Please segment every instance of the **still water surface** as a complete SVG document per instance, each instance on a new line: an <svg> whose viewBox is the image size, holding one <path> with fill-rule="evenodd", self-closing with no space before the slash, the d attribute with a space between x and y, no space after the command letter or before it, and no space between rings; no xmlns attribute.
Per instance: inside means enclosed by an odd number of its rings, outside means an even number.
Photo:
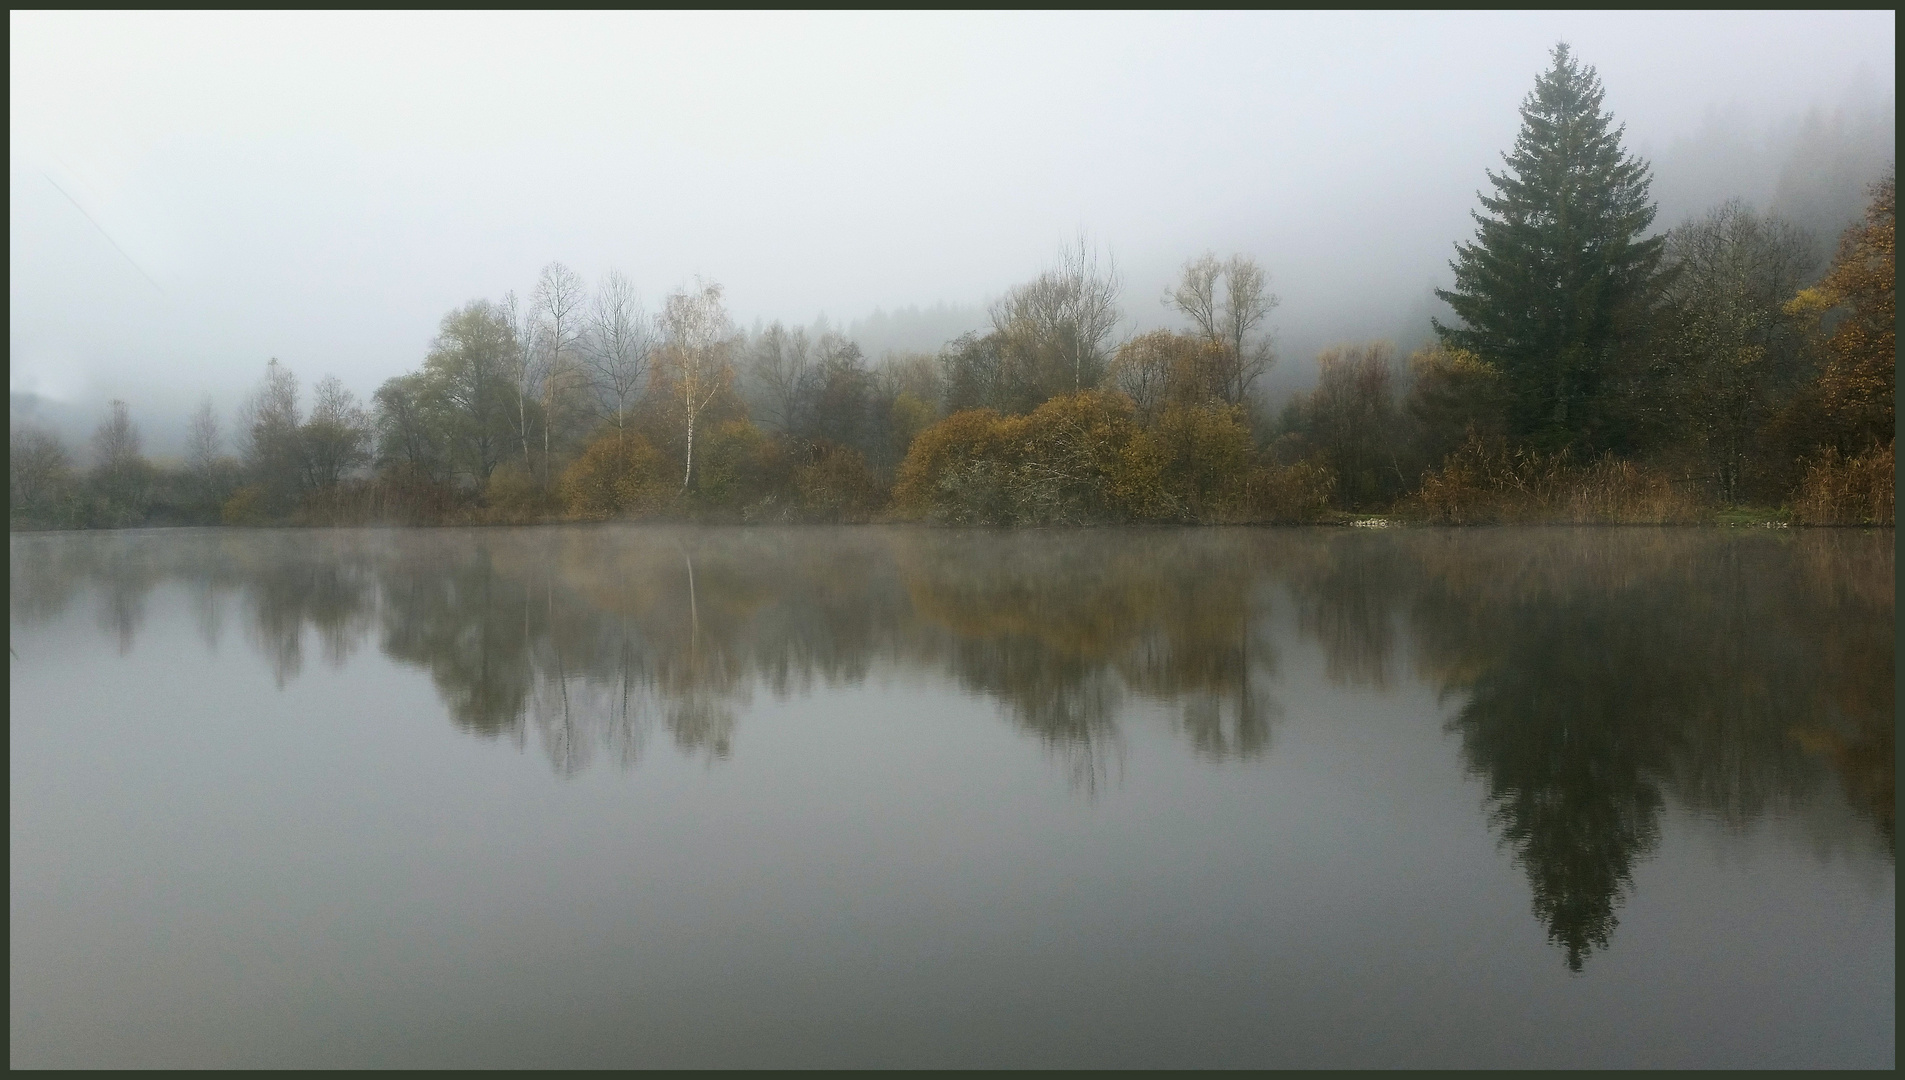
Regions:
<svg viewBox="0 0 1905 1080"><path fill-rule="evenodd" d="M607 526L457 531L174 531L17 536L10 540L10 1062L14 1065L1891 1065L1895 1063L1894 534L1542 529L1464 531L712 529Z"/></svg>

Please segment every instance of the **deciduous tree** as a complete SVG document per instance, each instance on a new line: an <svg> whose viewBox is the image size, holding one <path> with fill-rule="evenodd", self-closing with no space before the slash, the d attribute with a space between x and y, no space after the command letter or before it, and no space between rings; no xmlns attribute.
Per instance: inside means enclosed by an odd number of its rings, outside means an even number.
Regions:
<svg viewBox="0 0 1905 1080"><path fill-rule="evenodd" d="M1803 325L1781 307L1812 271L1814 243L1802 231L1775 218L1761 216L1735 199L1672 231L1666 238L1660 326L1654 351L1660 379L1647 389L1657 415L1651 418L1663 440L1684 447L1722 501L1736 503L1746 496L1755 463L1768 450L1767 427L1806 379Z"/></svg>
<svg viewBox="0 0 1905 1080"><path fill-rule="evenodd" d="M624 439L629 418L642 390L654 345L651 323L643 312L633 286L619 271L609 270L598 287L589 308L587 333L583 342L583 360L596 403L615 428L618 440Z"/></svg>
<svg viewBox="0 0 1905 1080"><path fill-rule="evenodd" d="M368 415L351 392L334 376L327 376L315 383L313 409L301 432L306 488L313 490L336 484L352 471L370 460L372 426Z"/></svg>
<svg viewBox="0 0 1905 1080"><path fill-rule="evenodd" d="M510 308L476 299L445 315L426 358L416 400L420 406L436 405L441 411L443 433L452 463L474 485L480 488L516 441L527 456L527 434L533 402L523 393L520 324L512 321Z"/></svg>
<svg viewBox="0 0 1905 1080"><path fill-rule="evenodd" d="M662 344L658 354L659 394L676 429L682 432L684 443L682 491L687 491L694 476L694 437L705 412L734 381L731 360L734 338L731 322L722 302L722 287L717 283L697 282L695 289L678 291L667 298L660 316Z"/></svg>
<svg viewBox="0 0 1905 1080"><path fill-rule="evenodd" d="M1256 380L1275 360L1269 339L1262 333L1265 322L1280 300L1267 289L1268 275L1254 260L1240 254L1220 261L1213 252L1185 264L1178 285L1166 293L1166 301L1191 321L1197 334L1217 347L1211 386L1229 404L1242 404Z"/></svg>
<svg viewBox="0 0 1905 1080"><path fill-rule="evenodd" d="M144 511L150 488L150 470L141 452L142 437L130 419L128 406L123 400L111 401L109 416L96 429L93 439L95 461L92 471L92 482L106 524L116 526L136 524Z"/></svg>
<svg viewBox="0 0 1905 1080"><path fill-rule="evenodd" d="M1854 452L1874 443L1884 445L1893 442L1895 425L1896 363L1895 171L1873 186L1865 220L1845 232L1832 267L1820 284L1799 294L1788 310L1821 321L1825 359L1819 382L1820 401L1832 436L1845 450Z"/></svg>

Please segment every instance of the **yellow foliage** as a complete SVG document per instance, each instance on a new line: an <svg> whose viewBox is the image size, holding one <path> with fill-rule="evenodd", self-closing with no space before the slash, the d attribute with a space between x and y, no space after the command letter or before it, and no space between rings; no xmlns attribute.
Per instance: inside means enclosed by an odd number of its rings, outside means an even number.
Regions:
<svg viewBox="0 0 1905 1080"><path fill-rule="evenodd" d="M1818 286L1814 286L1802 290L1781 308L1788 315L1805 318L1818 318L1838 303L1837 297L1829 291Z"/></svg>
<svg viewBox="0 0 1905 1080"><path fill-rule="evenodd" d="M1836 429L1835 436L1842 447L1892 440L1895 426L1896 360L1895 175L1889 175L1874 187L1865 220L1846 231L1832 268L1816 286L1802 291L1786 306L1787 313L1822 319L1827 312L1842 308L1845 312L1822 342L1826 360L1819 382L1821 405Z"/></svg>
<svg viewBox="0 0 1905 1080"><path fill-rule="evenodd" d="M576 518L599 519L651 511L665 504L671 492L661 454L644 438L634 432L610 433L598 438L564 471L558 490L567 513Z"/></svg>
<svg viewBox="0 0 1905 1080"><path fill-rule="evenodd" d="M979 463L1000 455L1002 416L990 409L976 409L957 412L920 432L913 441L899 469L894 494L894 509L903 517L919 519L933 517L941 498L941 485L951 476Z"/></svg>
<svg viewBox="0 0 1905 1080"><path fill-rule="evenodd" d="M1089 391L1053 398L1027 416L1003 417L989 410L963 411L921 432L901 466L893 503L901 517L963 523L1052 524L1122 521L1235 520L1246 513L1243 491L1254 455L1240 409L1222 405L1168 405L1150 431L1138 427L1135 404L1123 393Z"/></svg>
<svg viewBox="0 0 1905 1080"><path fill-rule="evenodd" d="M1142 516L1173 516L1195 521L1225 520L1235 515L1252 462L1251 438L1240 407L1219 405L1188 407L1174 405L1166 408L1146 438L1157 445L1161 455L1162 492L1174 507L1133 505Z"/></svg>

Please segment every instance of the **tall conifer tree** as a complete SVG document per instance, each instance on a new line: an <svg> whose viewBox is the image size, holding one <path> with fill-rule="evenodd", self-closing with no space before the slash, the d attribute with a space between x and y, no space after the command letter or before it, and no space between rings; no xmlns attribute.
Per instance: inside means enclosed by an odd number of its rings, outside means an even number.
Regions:
<svg viewBox="0 0 1905 1080"><path fill-rule="evenodd" d="M1523 124L1503 174L1486 173L1495 194L1478 196L1486 213L1473 213L1479 227L1474 242L1457 245L1454 290L1436 290L1462 320L1461 328L1433 323L1444 343L1472 350L1498 367L1514 395L1510 419L1515 435L1553 447L1605 441L1604 399L1625 312L1644 295L1660 261L1662 238L1641 239L1655 216L1648 165L1621 149L1623 130L1601 108L1603 89L1594 68L1578 65L1565 42L1554 47L1552 69L1541 75L1521 108Z"/></svg>

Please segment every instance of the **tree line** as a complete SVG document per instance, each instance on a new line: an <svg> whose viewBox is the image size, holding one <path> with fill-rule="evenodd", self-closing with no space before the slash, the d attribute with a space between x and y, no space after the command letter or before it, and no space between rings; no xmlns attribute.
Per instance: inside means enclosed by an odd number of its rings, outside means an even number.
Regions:
<svg viewBox="0 0 1905 1080"><path fill-rule="evenodd" d="M1893 516L1895 174L1888 171L1827 267L1799 227L1736 201L1673 229L1655 233L1648 164L1626 152L1595 73L1561 44L1521 107L1522 129L1475 211L1475 238L1457 246L1453 287L1437 292L1455 318L1433 323L1436 343L1402 358L1390 343L1345 343L1322 353L1315 387L1272 410L1261 396L1261 375L1276 361L1267 323L1278 302L1262 264L1244 255L1193 258L1162 299L1187 327L1123 336L1123 280L1113 260L1082 239L991 306L989 328L949 341L938 354L889 354L876 362L841 333L780 325L740 332L716 283L696 281L648 312L620 272L591 284L558 262L545 268L528 296L472 301L446 314L418 370L389 379L364 403L333 377L313 384L307 410L296 375L274 359L227 432L208 403L194 418L184 466L161 470L145 460L126 404L114 402L83 472L54 436L26 425L11 431L10 520L16 528L183 523L417 523L668 517L757 521L851 521L887 517L955 523L1300 522L1389 514L1430 521L1702 521L1740 514L1810 523L1891 524Z"/></svg>

